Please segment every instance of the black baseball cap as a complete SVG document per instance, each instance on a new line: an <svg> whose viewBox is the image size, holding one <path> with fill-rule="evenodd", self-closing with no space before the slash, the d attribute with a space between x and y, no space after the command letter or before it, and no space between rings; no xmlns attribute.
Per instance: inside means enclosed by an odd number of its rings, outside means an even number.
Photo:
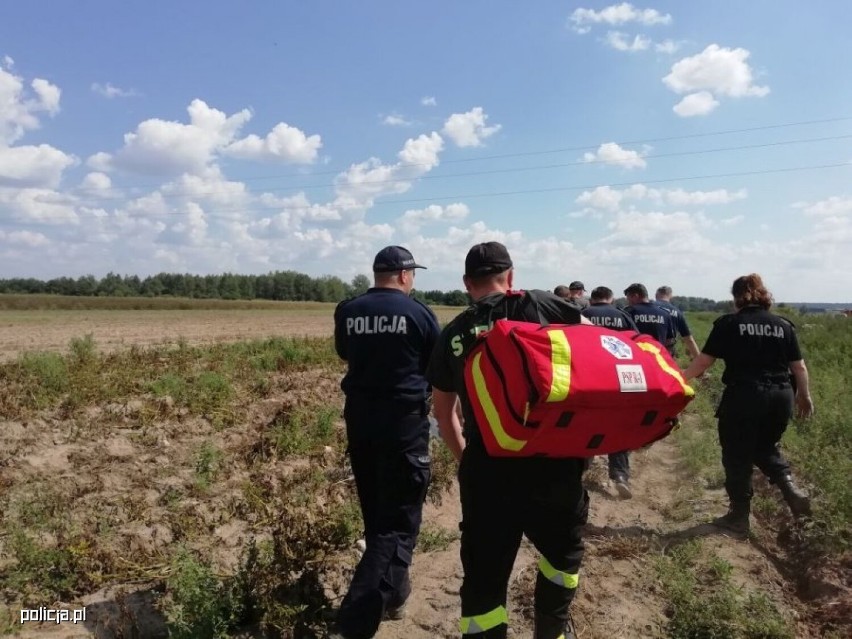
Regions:
<svg viewBox="0 0 852 639"><path fill-rule="evenodd" d="M373 265L373 272L378 273L393 272L426 267L416 263L412 254L409 250L403 247L394 245L386 247L379 251L375 257Z"/></svg>
<svg viewBox="0 0 852 639"><path fill-rule="evenodd" d="M580 290L584 291L586 290L584 286L583 282L579 281L572 281L569 286L569 290Z"/></svg>
<svg viewBox="0 0 852 639"><path fill-rule="evenodd" d="M513 264L507 249L504 245L495 241L474 245L469 251L465 260L465 275L472 277L500 273L512 268Z"/></svg>

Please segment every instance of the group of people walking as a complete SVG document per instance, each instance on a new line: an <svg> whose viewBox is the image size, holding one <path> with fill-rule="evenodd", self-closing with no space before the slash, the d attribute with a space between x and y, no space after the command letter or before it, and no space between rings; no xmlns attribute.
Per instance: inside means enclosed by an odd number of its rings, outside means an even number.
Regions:
<svg viewBox="0 0 852 639"><path fill-rule="evenodd" d="M479 336L498 319L557 324L595 323L612 329L647 332L673 352L677 334L682 337L693 361L682 375L688 380L701 375L717 359L724 360L726 389L717 415L731 511L713 523L730 532L748 532L752 466L756 464L779 488L797 516L809 514L809 499L796 487L777 445L795 406L804 418L813 412L806 369L792 323L770 312L771 298L757 274L739 277L731 288L737 312L719 318L700 353L680 311L670 303L671 289L661 286L653 303L644 285L632 283L624 292L630 306L622 310L614 307L612 290L598 286L586 302L582 281L549 292L534 290L522 295L507 295L515 285L513 263L506 246L494 241L473 245L464 260L463 283L473 303L441 330L432 310L410 296L419 264L405 247L389 246L377 253L373 266L375 285L364 294L339 304L335 312L335 348L349 366L341 384L346 397L344 412L352 467L364 521L366 548L340 607L330 639L366 639L374 635L383 619L401 619L411 592L409 570L421 522L422 507L430 477L429 422L430 405L443 440L457 461L461 504L461 635L475 639L506 638L508 629L507 586L522 537L526 536L540 554L534 598L535 639L568 639L575 638L568 611L578 587L583 550L582 529L588 518L589 496L582 483L584 459L539 457L499 458L487 454L464 382L465 359ZM627 452L610 457L610 475L623 498L631 496Z"/></svg>

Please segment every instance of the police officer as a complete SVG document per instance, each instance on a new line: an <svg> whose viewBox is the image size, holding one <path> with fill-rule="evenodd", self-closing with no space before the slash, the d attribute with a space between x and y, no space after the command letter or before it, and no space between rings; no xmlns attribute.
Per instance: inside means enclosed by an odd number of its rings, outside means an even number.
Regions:
<svg viewBox="0 0 852 639"><path fill-rule="evenodd" d="M778 487L795 517L810 514L809 498L794 483L789 465L780 452L779 442L793 413L794 400L800 417L810 417L814 409L809 390L808 372L802 356L793 323L770 312L772 298L758 274L738 277L733 283L732 290L736 312L716 319L703 350L683 374L686 380L699 376L717 359L725 360L725 370L722 377L725 388L717 413L719 434L726 479L725 485L730 501L729 512L713 522L717 527L737 535L748 535L753 465L757 466ZM790 382L790 371L797 382L795 394Z"/></svg>
<svg viewBox="0 0 852 639"><path fill-rule="evenodd" d="M411 297L416 269L422 268L405 247L387 246L376 255L373 266L375 286L362 295L339 304L335 312L335 345L338 355L349 364L341 385L346 397L344 413L351 462L364 521L366 548L340 607L333 639L366 639L374 636L383 617L400 618L411 589L408 573L421 521L422 509L430 476L428 405L429 386L423 374L440 330L432 310Z"/></svg>
<svg viewBox="0 0 852 639"><path fill-rule="evenodd" d="M647 288L642 283L633 283L623 290L629 304L624 310L632 319L638 331L652 337L665 346L668 335L674 331L674 321L671 315L656 304L649 301ZM615 480L615 486L621 496L625 497L632 496L632 492L629 486L629 452L623 452L616 455L615 463L618 480Z"/></svg>
<svg viewBox="0 0 852 639"><path fill-rule="evenodd" d="M594 324L617 331L639 331L630 314L613 305L613 291L607 287L601 286L592 290L590 298L590 306L581 312ZM608 455L608 467L609 477L621 498L628 499L632 498L632 491L629 484L629 454L624 451Z"/></svg>
<svg viewBox="0 0 852 639"><path fill-rule="evenodd" d="M464 575L461 590L461 631L464 636L479 639L506 638L508 625L506 606L508 582L522 536L526 535L541 554L535 592L535 639L573 639L568 610L578 584L578 572L583 554L581 529L588 515L588 496L582 486L583 459L490 457L486 452L464 383L464 363L478 333L486 330L495 319L504 318L534 322L577 323L584 321L577 308L546 291L529 291L522 295L507 295L513 284L512 260L505 246L495 241L472 246L465 259L464 285L475 303L446 326L440 335L426 374L433 388L434 410L443 439L460 463L458 474L462 506L461 553ZM464 418L464 431L454 409L458 397Z"/></svg>
<svg viewBox="0 0 852 639"><path fill-rule="evenodd" d="M639 331L656 339L660 344L665 345L669 334L673 334L676 330L672 316L658 305L649 301L647 288L642 283L633 283L623 291L629 305L624 309L633 319Z"/></svg>
<svg viewBox="0 0 852 639"><path fill-rule="evenodd" d="M674 358L676 351L676 344L677 336L680 335L685 344L691 360L698 356L699 352L698 347L690 330L683 311L671 303L672 291L671 287L665 285L660 287L656 290L655 297L657 305L667 311L672 316L673 324L670 328L674 329L671 333L667 335L667 340L665 344L670 353Z"/></svg>

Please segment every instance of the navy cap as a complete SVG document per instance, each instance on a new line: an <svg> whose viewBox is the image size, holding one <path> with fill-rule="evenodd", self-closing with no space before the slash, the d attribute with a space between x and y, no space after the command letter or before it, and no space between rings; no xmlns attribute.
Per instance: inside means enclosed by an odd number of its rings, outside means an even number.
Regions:
<svg viewBox="0 0 852 639"><path fill-rule="evenodd" d="M465 275L475 277L491 274L501 273L512 268L513 264L507 249L504 245L495 241L477 244L470 249L465 260Z"/></svg>
<svg viewBox="0 0 852 639"><path fill-rule="evenodd" d="M400 246L387 246L377 253L374 260L373 267L373 272L377 273L392 272L426 267L416 263L411 252L405 248Z"/></svg>

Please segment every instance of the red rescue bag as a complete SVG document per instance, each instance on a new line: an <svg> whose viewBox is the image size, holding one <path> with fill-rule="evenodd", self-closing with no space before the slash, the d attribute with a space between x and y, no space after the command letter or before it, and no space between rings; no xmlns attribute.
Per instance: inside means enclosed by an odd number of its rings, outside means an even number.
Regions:
<svg viewBox="0 0 852 639"><path fill-rule="evenodd" d="M677 364L659 342L644 334L616 331L593 325L540 324L500 319L496 321L491 329L481 334L465 360L464 376L466 389L488 453L492 456L587 457L642 448L668 435L677 422L677 416L693 398L695 392L684 380Z"/></svg>

